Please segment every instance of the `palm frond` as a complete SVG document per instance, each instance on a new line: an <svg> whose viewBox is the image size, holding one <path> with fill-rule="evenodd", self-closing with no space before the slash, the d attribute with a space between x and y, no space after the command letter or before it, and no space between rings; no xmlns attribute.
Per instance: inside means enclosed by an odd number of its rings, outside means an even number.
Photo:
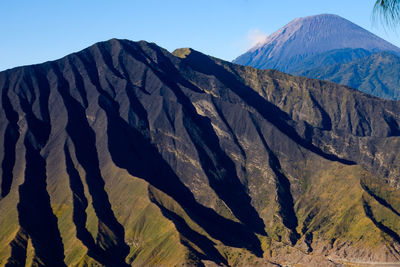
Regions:
<svg viewBox="0 0 400 267"><path fill-rule="evenodd" d="M374 8L374 13L373 13L375 17L379 17L383 23L391 27L392 27L396 26L400 24L400 0L376 0Z"/></svg>

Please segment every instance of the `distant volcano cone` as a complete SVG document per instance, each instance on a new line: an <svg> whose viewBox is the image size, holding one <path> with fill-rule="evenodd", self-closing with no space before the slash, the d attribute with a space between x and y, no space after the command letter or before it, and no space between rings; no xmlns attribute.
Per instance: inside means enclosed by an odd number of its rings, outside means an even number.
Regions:
<svg viewBox="0 0 400 267"><path fill-rule="evenodd" d="M400 53L400 49L357 25L339 16L330 14L317 15L301 18L297 18L274 33L269 36L264 43L257 45L233 61L235 63L254 67L262 69L276 69L282 71L289 72L293 66L300 62L305 58L313 55L336 49L351 48L361 48L372 52L389 51Z"/></svg>

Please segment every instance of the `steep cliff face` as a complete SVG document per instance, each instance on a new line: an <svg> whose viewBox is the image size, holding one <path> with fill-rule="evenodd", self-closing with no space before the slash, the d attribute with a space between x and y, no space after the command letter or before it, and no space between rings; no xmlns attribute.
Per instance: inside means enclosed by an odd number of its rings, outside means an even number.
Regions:
<svg viewBox="0 0 400 267"><path fill-rule="evenodd" d="M398 153L400 146L400 103L382 100L336 84L287 75L276 71L263 71L231 64L188 49L177 51L174 55L153 44L112 39L53 62L13 69L0 73L1 102L0 119L1 167L0 234L0 266L91 266L97 264L105 266L232 265L279 266L283 264L296 264L306 266L333 266L348 262L399 262L400 163Z"/></svg>

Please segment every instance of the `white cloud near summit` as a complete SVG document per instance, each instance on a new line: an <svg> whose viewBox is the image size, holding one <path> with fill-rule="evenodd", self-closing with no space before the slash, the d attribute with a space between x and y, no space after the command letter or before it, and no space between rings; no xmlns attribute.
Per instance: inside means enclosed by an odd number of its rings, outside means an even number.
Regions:
<svg viewBox="0 0 400 267"><path fill-rule="evenodd" d="M248 33L246 38L246 42L247 42L249 47L252 47L260 43L265 42L266 38L267 40L267 35L263 32L258 29L250 29Z"/></svg>

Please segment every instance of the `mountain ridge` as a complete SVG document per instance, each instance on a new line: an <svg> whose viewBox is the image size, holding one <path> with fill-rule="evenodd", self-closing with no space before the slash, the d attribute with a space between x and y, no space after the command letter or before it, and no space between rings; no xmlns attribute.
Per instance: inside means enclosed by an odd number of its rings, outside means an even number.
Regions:
<svg viewBox="0 0 400 267"><path fill-rule="evenodd" d="M339 63L321 67L313 68L306 70L295 72L293 74L324 80L329 80L341 84L347 85L369 94L388 99L398 100L400 96L400 92L398 89L400 86L400 82L397 75L400 68L400 58L392 53L386 52L380 52L344 63Z"/></svg>
<svg viewBox="0 0 400 267"><path fill-rule="evenodd" d="M337 256L344 259L361 258L368 261L394 261L400 258L398 239L400 231L396 213L400 208L400 197L396 189L400 183L399 157L396 152L399 147L400 106L398 102L379 99L343 86L302 77L296 77L273 70L261 70L235 65L191 50L182 59L151 43L112 39L52 62L0 72L0 87L2 91L0 135L3 144L1 176L0 223L0 265L76 266L96 264L104 266L184 264L202 266L208 263L233 266L244 264L271 266L290 262L307 266L338 266L325 255ZM45 217L48 225L38 223Z"/></svg>

